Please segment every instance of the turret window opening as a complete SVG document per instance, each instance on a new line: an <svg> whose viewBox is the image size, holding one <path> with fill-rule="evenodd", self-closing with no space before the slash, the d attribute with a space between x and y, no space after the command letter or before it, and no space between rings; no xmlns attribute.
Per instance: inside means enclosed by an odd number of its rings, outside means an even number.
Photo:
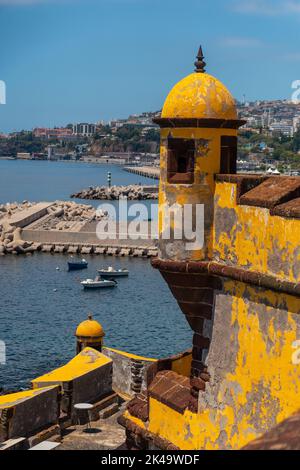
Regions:
<svg viewBox="0 0 300 470"><path fill-rule="evenodd" d="M174 184L193 184L194 182L195 151L195 140L191 139L185 139L168 137L168 164L167 168L168 176L168 182Z"/></svg>
<svg viewBox="0 0 300 470"><path fill-rule="evenodd" d="M231 136L221 136L221 155L220 174L236 174L237 170L237 137Z"/></svg>

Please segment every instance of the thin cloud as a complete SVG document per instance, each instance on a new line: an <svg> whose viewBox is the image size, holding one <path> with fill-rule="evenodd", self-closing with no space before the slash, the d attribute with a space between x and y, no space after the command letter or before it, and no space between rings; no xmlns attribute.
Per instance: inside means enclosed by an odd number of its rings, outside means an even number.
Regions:
<svg viewBox="0 0 300 470"><path fill-rule="evenodd" d="M292 62L300 62L300 53L296 52L292 52L294 53L288 53L283 56L284 59Z"/></svg>
<svg viewBox="0 0 300 470"><path fill-rule="evenodd" d="M260 40L255 38L239 37L226 37L228 38L224 38L220 41L223 46L230 47L243 48L248 47L248 48L261 46L263 44Z"/></svg>
<svg viewBox="0 0 300 470"><path fill-rule="evenodd" d="M240 13L249 14L270 15L268 16L287 14L300 14L300 0L246 0L239 0L234 2L232 5L233 10Z"/></svg>

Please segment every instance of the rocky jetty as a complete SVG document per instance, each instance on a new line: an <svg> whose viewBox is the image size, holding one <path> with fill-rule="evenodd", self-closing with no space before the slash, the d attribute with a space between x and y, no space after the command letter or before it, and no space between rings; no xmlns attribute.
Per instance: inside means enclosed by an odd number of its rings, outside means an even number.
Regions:
<svg viewBox="0 0 300 470"><path fill-rule="evenodd" d="M76 254L86 255L90 254L122 257L126 256L148 258L157 256L158 252L155 240L149 241L143 245L137 239L136 244L130 243L126 244L122 243L118 244L104 240L102 244L94 235L96 227L98 221L109 218L108 213L98 208L97 210L91 205L77 203L73 201L64 201L32 203L23 200L23 203L16 203L0 205L0 257L9 254L30 256L35 252Z"/></svg>
<svg viewBox="0 0 300 470"><path fill-rule="evenodd" d="M51 230L60 230L67 231L72 229L76 223L85 223L94 221L98 221L106 217L107 213L99 208L96 210L92 205L79 204L72 201L56 201L52 206L47 209L48 216L43 218L42 220L34 224L34 229Z"/></svg>
<svg viewBox="0 0 300 470"><path fill-rule="evenodd" d="M9 217L17 213L26 209L28 209L35 206L36 204L37 203L32 203L26 200L25 199L22 203L18 203L16 202L4 204L0 204L0 220L4 217Z"/></svg>
<svg viewBox="0 0 300 470"><path fill-rule="evenodd" d="M0 224L0 256L10 253L15 254L26 254L30 253L30 254L38 249L38 244L22 240L21 235L21 228L17 227L10 226L7 222L3 222L5 223Z"/></svg>
<svg viewBox="0 0 300 470"><path fill-rule="evenodd" d="M105 212L98 210L89 205L79 204L72 201L55 201L47 210L47 214L33 224L35 229L52 230L60 230L67 231L75 225L81 226L88 222L98 221L107 216ZM34 207L37 204L24 201L21 203L10 203L0 205L0 256L7 254L31 254L42 249L42 244L24 240L22 238L22 228L18 227L13 224L13 216Z"/></svg>
<svg viewBox="0 0 300 470"><path fill-rule="evenodd" d="M110 188L106 186L101 186L93 187L91 186L87 189L82 190L79 192L71 195L72 198L94 200L117 200L121 199L136 200L149 200L158 199L158 187L146 187L138 185L130 185L128 186L113 186Z"/></svg>
<svg viewBox="0 0 300 470"><path fill-rule="evenodd" d="M32 246L35 245L31 242L28 242L21 239L21 228L10 225L9 221L12 216L22 211L34 206L34 204L27 201L24 201L21 203L14 202L16 203L0 204L0 256L1 256L7 253L19 254L20 253L25 254L32 253L36 248Z"/></svg>

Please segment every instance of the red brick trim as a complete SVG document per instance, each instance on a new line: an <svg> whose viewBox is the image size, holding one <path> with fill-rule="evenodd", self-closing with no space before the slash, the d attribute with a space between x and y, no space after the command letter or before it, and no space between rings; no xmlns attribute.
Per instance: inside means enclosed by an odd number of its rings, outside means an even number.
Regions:
<svg viewBox="0 0 300 470"><path fill-rule="evenodd" d="M260 207L271 209L279 205L300 197L300 177L274 176L276 177L270 177L259 185L242 195L239 200L239 204L244 205Z"/></svg>
<svg viewBox="0 0 300 470"><path fill-rule="evenodd" d="M211 118L206 119L186 118L154 118L153 122L158 125L162 128L216 128L237 129L248 122L244 120L235 120L215 119Z"/></svg>
<svg viewBox="0 0 300 470"><path fill-rule="evenodd" d="M293 218L300 219L300 197L290 201L277 206L275 208L271 209L270 214L275 216L279 216L287 218Z"/></svg>
<svg viewBox="0 0 300 470"><path fill-rule="evenodd" d="M215 182L229 182L237 185L237 199L236 203L239 205L246 205L265 208L269 209L272 216L276 215L287 218L300 218L300 177L276 176L235 174L219 174L215 176Z"/></svg>
<svg viewBox="0 0 300 470"><path fill-rule="evenodd" d="M118 423L126 429L127 441L127 445L129 449L132 448L132 442L136 443L136 448L143 450L149 447L149 442L153 442L154 445L159 449L163 450L176 451L180 450L180 448L176 446L169 441L156 435L152 433L147 430L140 427L129 419L121 415L118 419Z"/></svg>
<svg viewBox="0 0 300 470"><path fill-rule="evenodd" d="M300 283L294 283L289 281L281 280L274 276L244 269L243 268L227 266L213 261L203 261L195 262L177 261L163 260L156 258L151 260L153 268L158 269L162 272L181 273L207 273L216 276L233 279L237 281L246 283L278 292L286 293L291 295L300 296Z"/></svg>

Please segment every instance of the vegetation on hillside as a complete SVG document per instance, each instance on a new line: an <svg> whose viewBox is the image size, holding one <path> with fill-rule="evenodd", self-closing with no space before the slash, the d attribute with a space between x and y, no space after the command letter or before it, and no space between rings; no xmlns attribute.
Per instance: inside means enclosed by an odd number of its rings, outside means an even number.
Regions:
<svg viewBox="0 0 300 470"><path fill-rule="evenodd" d="M125 125L115 130L108 126L103 126L99 128L97 133L91 138L82 137L74 141L45 140L35 137L32 132L23 131L7 138L0 138L0 156L16 156L18 152L39 153L47 153L47 145L56 145L59 149L61 153L70 153L77 149L77 145L88 144L87 153L95 155L100 155L106 152L128 152L159 153L159 149L160 135L159 128L146 128L142 126ZM248 160L254 157L259 160L272 160L282 170L288 167L292 169L300 169L300 130L291 138L281 135L282 136L273 137L263 133L257 133L241 129L239 134L238 155L239 159Z"/></svg>
<svg viewBox="0 0 300 470"><path fill-rule="evenodd" d="M300 129L295 133L294 137L289 137L282 135L272 137L266 134L259 134L248 131L241 130L239 137L238 155L241 160L248 160L254 153L259 158L273 160L280 170L289 166L293 169L300 170Z"/></svg>
<svg viewBox="0 0 300 470"><path fill-rule="evenodd" d="M106 126L101 127L93 139L92 148L94 154L101 153L106 151L121 152L143 152L158 153L159 151L160 133L158 128L150 128L145 131L142 126L125 125L113 132L111 128Z"/></svg>

